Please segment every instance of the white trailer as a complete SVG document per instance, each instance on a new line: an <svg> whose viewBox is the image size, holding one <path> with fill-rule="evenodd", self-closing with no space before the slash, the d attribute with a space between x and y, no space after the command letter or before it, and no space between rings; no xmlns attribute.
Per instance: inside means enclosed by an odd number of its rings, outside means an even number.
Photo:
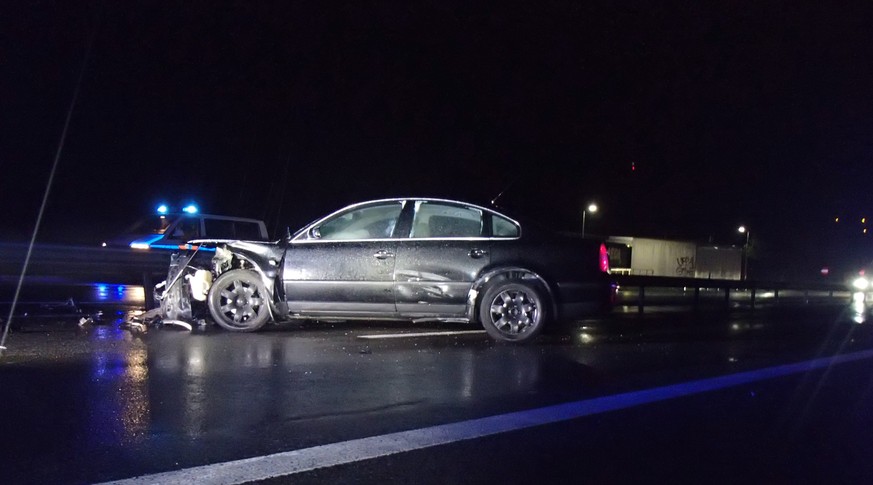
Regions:
<svg viewBox="0 0 873 485"><path fill-rule="evenodd" d="M616 256L621 261L611 261L612 273L657 276L714 279L732 279L739 280L741 276L742 249L732 246L699 245L692 241L683 241L633 237L609 237L608 242L611 257ZM618 250L622 246L628 250ZM629 258L626 256L629 249Z"/></svg>

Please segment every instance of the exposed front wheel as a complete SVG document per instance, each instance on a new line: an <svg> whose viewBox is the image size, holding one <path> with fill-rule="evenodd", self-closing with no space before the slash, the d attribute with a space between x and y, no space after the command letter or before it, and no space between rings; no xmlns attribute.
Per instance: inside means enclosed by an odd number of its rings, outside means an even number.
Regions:
<svg viewBox="0 0 873 485"><path fill-rule="evenodd" d="M539 286L525 281L513 280L499 280L488 287L482 297L479 313L480 320L487 333L494 339L518 343L525 343L535 338L542 330L547 317L546 300Z"/></svg>
<svg viewBox="0 0 873 485"><path fill-rule="evenodd" d="M209 310L214 320L222 327L230 331L249 332L258 330L267 322L270 317L268 306L269 300L266 290L258 275L252 271L236 269L222 274L213 284L208 295Z"/></svg>

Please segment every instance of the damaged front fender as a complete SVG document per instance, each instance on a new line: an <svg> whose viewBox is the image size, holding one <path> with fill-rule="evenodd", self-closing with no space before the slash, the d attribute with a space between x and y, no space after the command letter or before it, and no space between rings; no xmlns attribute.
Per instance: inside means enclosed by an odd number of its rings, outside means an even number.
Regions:
<svg viewBox="0 0 873 485"><path fill-rule="evenodd" d="M277 243L264 243L241 241L194 241L193 243L202 244L211 242L217 243L216 252L213 258L213 269L216 277L222 273L231 269L250 269L258 273L269 293L274 294L275 281L279 270L284 252L284 248Z"/></svg>
<svg viewBox="0 0 873 485"><path fill-rule="evenodd" d="M279 243L264 243L229 240L194 240L189 242L194 248L213 246L216 250L210 262L195 259L197 251L172 255L167 280L156 288L156 296L160 304L162 317L166 319L188 321L195 319L198 313L205 313L209 291L214 280L223 273L235 269L245 269L255 272L263 283L268 294L272 296L269 307L274 320L277 312L276 305L277 299L275 282L279 271L284 250Z"/></svg>

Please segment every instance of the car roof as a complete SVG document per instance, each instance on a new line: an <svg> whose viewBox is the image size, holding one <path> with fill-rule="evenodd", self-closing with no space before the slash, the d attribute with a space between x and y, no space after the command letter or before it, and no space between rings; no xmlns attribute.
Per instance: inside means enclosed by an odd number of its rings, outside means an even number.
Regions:
<svg viewBox="0 0 873 485"><path fill-rule="evenodd" d="M171 217L175 219L179 216L193 218L198 217L221 220L230 220L237 221L258 223L262 223L263 221L257 219L251 218L239 217L231 216L217 215L202 213L198 213L192 214L179 212L175 212L166 214L167 217Z"/></svg>
<svg viewBox="0 0 873 485"><path fill-rule="evenodd" d="M394 197L390 198L377 199L360 202L345 206L329 215L332 215L344 210L356 207L375 203L386 202L419 201L441 202L464 205L497 214L510 219L513 219L505 214L497 210L466 201L431 197Z"/></svg>

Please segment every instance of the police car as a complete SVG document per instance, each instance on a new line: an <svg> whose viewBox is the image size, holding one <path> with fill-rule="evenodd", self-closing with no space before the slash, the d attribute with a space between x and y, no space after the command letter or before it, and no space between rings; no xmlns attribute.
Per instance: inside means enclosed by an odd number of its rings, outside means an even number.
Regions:
<svg viewBox="0 0 873 485"><path fill-rule="evenodd" d="M185 248L188 241L196 239L220 239L254 241L268 241L268 233L263 220L207 214L200 213L198 207L193 204L185 205L180 212L173 212L167 204L161 204L157 209L157 217L141 221L138 226L138 234L128 243L129 247L138 250L160 249L177 251Z"/></svg>

